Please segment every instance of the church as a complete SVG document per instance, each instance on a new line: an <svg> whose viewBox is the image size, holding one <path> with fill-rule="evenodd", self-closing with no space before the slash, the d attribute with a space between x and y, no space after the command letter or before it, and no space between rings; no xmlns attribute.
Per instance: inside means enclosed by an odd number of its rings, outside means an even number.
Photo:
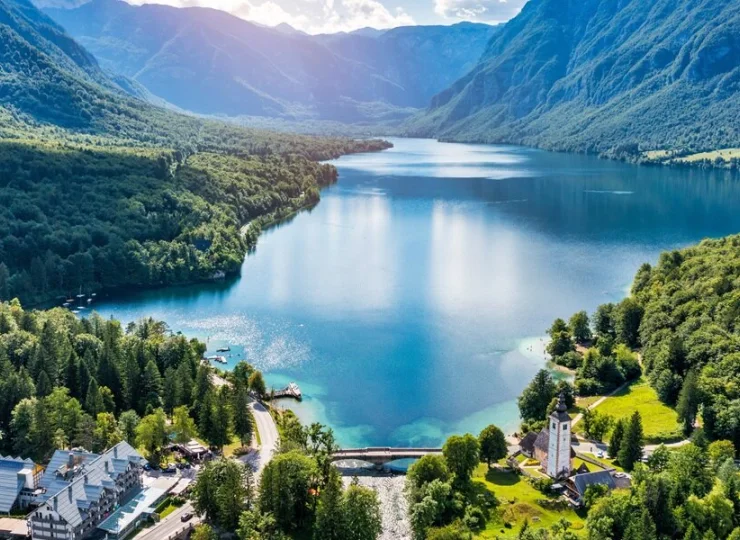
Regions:
<svg viewBox="0 0 740 540"><path fill-rule="evenodd" d="M521 440L520 445L522 453L539 461L547 475L555 479L570 477L572 470L572 460L575 454L571 446L571 431L572 421L568 413L563 394L561 394L555 409L548 418L548 425L538 433L530 432Z"/></svg>

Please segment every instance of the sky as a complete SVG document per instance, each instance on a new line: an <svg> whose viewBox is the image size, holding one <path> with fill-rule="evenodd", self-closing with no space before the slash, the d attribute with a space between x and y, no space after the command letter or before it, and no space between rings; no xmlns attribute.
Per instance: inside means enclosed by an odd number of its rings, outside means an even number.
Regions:
<svg viewBox="0 0 740 540"><path fill-rule="evenodd" d="M133 4L152 3L166 4L180 7L191 6L209 7L223 10L245 19L271 26L286 22L295 28L312 34L351 31L362 27L389 28L399 26L422 24L451 24L465 20L490 23L505 22L517 14L527 0L126 0Z"/></svg>

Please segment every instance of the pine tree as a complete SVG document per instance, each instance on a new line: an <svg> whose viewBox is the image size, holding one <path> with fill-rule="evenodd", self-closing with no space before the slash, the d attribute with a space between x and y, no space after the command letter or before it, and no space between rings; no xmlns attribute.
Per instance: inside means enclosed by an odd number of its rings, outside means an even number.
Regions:
<svg viewBox="0 0 740 540"><path fill-rule="evenodd" d="M657 538L656 527L647 509L643 509L641 515L631 521L625 532L624 540L656 540Z"/></svg>
<svg viewBox="0 0 740 540"><path fill-rule="evenodd" d="M635 412L629 420L625 428L624 436L622 441L618 455L619 464L627 471L632 471L634 467L635 463L639 462L643 454L643 432L641 418L639 412Z"/></svg>
<svg viewBox="0 0 740 540"><path fill-rule="evenodd" d="M68 357L64 370L64 384L70 391L70 396L80 399L82 393L79 386L79 362L76 355L73 350Z"/></svg>
<svg viewBox="0 0 740 540"><path fill-rule="evenodd" d="M315 538L323 540L345 540L345 531L344 516L342 510L342 503L343 495L342 482L338 471L333 469L324 488L321 491L319 499L314 530Z"/></svg>
<svg viewBox="0 0 740 540"><path fill-rule="evenodd" d="M97 382L94 378L91 379L86 393L85 406L86 411L94 418L100 413L105 411L105 405Z"/></svg>
<svg viewBox="0 0 740 540"><path fill-rule="evenodd" d="M197 408L201 402L205 399L206 395L212 390L213 386L210 373L208 366L201 364L198 368L194 385L193 390L192 402Z"/></svg>
<svg viewBox="0 0 740 540"><path fill-rule="evenodd" d="M251 414L249 408L249 398L248 391L245 387L241 385L234 390L234 395L232 405L234 434L239 438L242 446L248 445L252 438L253 428Z"/></svg>
<svg viewBox="0 0 740 540"><path fill-rule="evenodd" d="M77 376L79 395L76 396L81 403L85 403L87 396L87 391L92 378L88 365L84 358L78 362L78 378Z"/></svg>
<svg viewBox="0 0 740 540"><path fill-rule="evenodd" d="M700 399L696 370L691 369L687 375L679 395L676 410L685 435L689 435L693 429L699 409Z"/></svg>
<svg viewBox="0 0 740 540"><path fill-rule="evenodd" d="M625 423L624 419L619 419L621 420L617 421L614 427L609 441L608 452L608 456L612 459L616 459L618 456L620 448L624 435Z"/></svg>
<svg viewBox="0 0 740 540"><path fill-rule="evenodd" d="M143 406L144 410L148 407L155 409L159 407L161 403L162 381L161 375L157 366L154 361L150 360L146 365L142 374L140 389Z"/></svg>
<svg viewBox="0 0 740 540"><path fill-rule="evenodd" d="M202 438L206 440L210 440L212 432L212 422L213 416L211 411L213 407L213 391L208 391L196 405L196 421L199 433Z"/></svg>
<svg viewBox="0 0 740 540"><path fill-rule="evenodd" d="M126 408L133 410L138 408L140 404L139 396L140 374L140 370L139 365L134 355L130 354L126 358L124 366L123 380L124 390L124 403Z"/></svg>
<svg viewBox="0 0 740 540"><path fill-rule="evenodd" d="M104 386L110 388L113 393L116 405L121 408L124 404L123 385L123 380L118 366L111 356L110 352L105 352L100 361L97 372L97 379L100 386Z"/></svg>
<svg viewBox="0 0 740 540"><path fill-rule="evenodd" d="M10 286L9 288L10 275L9 270L7 266L4 262L0 262L0 301L6 301L10 300ZM1 329L0 333L3 333Z"/></svg>
<svg viewBox="0 0 740 540"><path fill-rule="evenodd" d="M696 528L692 522L688 527L686 531L684 536L684 540L702 540L702 536Z"/></svg>
<svg viewBox="0 0 740 540"><path fill-rule="evenodd" d="M224 386L215 394L214 405L211 409L211 429L209 441L212 445L221 449L230 442L229 429L230 431L230 418L228 388Z"/></svg>
<svg viewBox="0 0 740 540"><path fill-rule="evenodd" d="M163 406L165 411L170 414L179 405L177 397L179 382L176 376L176 372L173 368L169 367L165 372L163 384L164 384L163 393Z"/></svg>
<svg viewBox="0 0 740 540"><path fill-rule="evenodd" d="M52 384L45 370L41 370L37 378L36 383L36 392L38 397L44 397L50 394L52 390Z"/></svg>

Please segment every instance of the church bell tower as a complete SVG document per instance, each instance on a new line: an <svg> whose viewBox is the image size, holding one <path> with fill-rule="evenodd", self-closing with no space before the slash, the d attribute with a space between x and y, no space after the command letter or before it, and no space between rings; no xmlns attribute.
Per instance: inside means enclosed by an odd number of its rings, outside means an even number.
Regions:
<svg viewBox="0 0 740 540"><path fill-rule="evenodd" d="M548 418L549 426L549 437L547 467L547 473L551 478L556 478L566 477L570 475L572 469L571 462L571 419L567 412L564 396L561 392L559 397L557 407Z"/></svg>

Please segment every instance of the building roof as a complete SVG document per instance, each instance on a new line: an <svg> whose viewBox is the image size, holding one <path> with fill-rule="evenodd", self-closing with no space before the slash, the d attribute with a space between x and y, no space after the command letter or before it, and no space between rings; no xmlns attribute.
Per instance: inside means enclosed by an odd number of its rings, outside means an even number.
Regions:
<svg viewBox="0 0 740 540"><path fill-rule="evenodd" d="M590 485L603 484L608 486L610 490L615 489L616 485L612 476L608 471L598 471L589 473L575 475L571 479L579 496L581 497L585 494L586 490Z"/></svg>
<svg viewBox="0 0 740 540"><path fill-rule="evenodd" d="M85 519L87 509L100 498L106 489L115 490L117 478L128 469L130 465L144 463L143 459L137 451L124 441L119 443L101 455L80 456L79 464L72 467L65 466L55 469L48 468L43 476L54 475L50 480L43 478L39 484L50 486L45 493L38 497L40 504L46 503L71 525L76 526ZM67 451L67 460L71 454Z"/></svg>
<svg viewBox="0 0 740 540"><path fill-rule="evenodd" d="M69 451L65 450L57 450L53 455L44 473L39 481L38 487L45 491L41 495L37 496L37 503L42 504L49 498L68 486L78 470L84 463L93 461L99 457L99 455L84 451L78 450Z"/></svg>
<svg viewBox="0 0 740 540"><path fill-rule="evenodd" d="M536 438L534 444L534 448L542 451L547 453L549 449L549 429L544 429L539 432Z"/></svg>
<svg viewBox="0 0 740 540"><path fill-rule="evenodd" d="M32 460L0 455L0 513L9 513L13 507L19 495L25 484L25 474L27 473L32 475L35 468L35 464Z"/></svg>
<svg viewBox="0 0 740 540"><path fill-rule="evenodd" d="M520 440L519 446L522 451L531 454L534 452L534 445L538 435L536 432L530 431Z"/></svg>
<svg viewBox="0 0 740 540"><path fill-rule="evenodd" d="M126 503L121 506L99 525L98 528L109 533L118 534L124 531L140 517L144 513L150 514L154 512L152 506L166 494L165 490L160 489L153 487L148 487L137 491Z"/></svg>
<svg viewBox="0 0 740 540"><path fill-rule="evenodd" d="M571 418L567 412L567 407L565 401L565 395L561 392L558 399L558 403L554 411L550 414L550 418L557 420L560 422L570 422Z"/></svg>
<svg viewBox="0 0 740 540"><path fill-rule="evenodd" d="M549 429L543 429L537 435L533 445L535 449L537 449L547 454L549 451ZM576 456L575 452L571 445L570 457L572 458Z"/></svg>

